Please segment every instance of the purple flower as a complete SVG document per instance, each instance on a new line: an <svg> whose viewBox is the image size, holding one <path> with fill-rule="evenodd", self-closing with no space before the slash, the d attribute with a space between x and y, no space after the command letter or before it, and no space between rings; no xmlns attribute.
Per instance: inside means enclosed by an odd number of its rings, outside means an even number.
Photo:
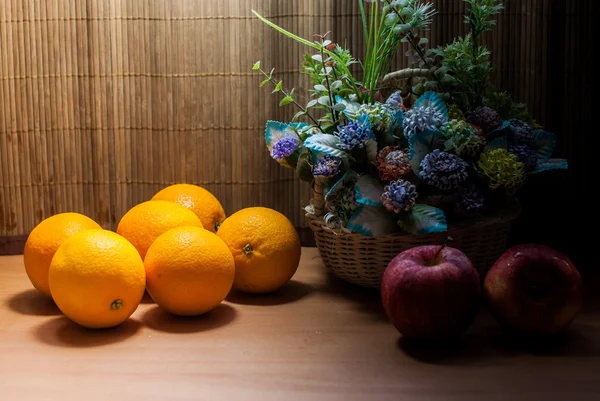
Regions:
<svg viewBox="0 0 600 401"><path fill-rule="evenodd" d="M502 119L500 115L494 110L486 106L482 106L469 111L464 114L467 122L474 125L479 127L487 134L502 125Z"/></svg>
<svg viewBox="0 0 600 401"><path fill-rule="evenodd" d="M526 145L512 145L514 146L509 146L508 151L516 155L520 162L524 164L526 170L529 171L533 170L537 167L538 163L538 157L534 150L530 147Z"/></svg>
<svg viewBox="0 0 600 401"><path fill-rule="evenodd" d="M317 161L313 168L313 173L314 177L321 178L329 178L333 177L338 174L342 171L343 164L343 160L338 157L327 155L325 155Z"/></svg>
<svg viewBox="0 0 600 401"><path fill-rule="evenodd" d="M467 163L457 156L447 152L439 151L437 149L425 156L420 165L421 169L419 176L429 185L437 188L441 190L449 190L458 188L460 184L466 180L468 176L467 169Z"/></svg>
<svg viewBox="0 0 600 401"><path fill-rule="evenodd" d="M532 127L526 123L520 120L516 119L512 119L510 122L510 139L512 144L519 145L530 145L534 138L534 131Z"/></svg>
<svg viewBox="0 0 600 401"><path fill-rule="evenodd" d="M270 153L271 157L278 161L279 161L289 156L296 151L300 143L299 139L295 137L286 137L279 140L274 144L273 148Z"/></svg>
<svg viewBox="0 0 600 401"><path fill-rule="evenodd" d="M381 198L386 209L391 212L398 214L404 211L409 211L415 203L418 195L416 191L416 186L408 181L401 179L393 181L384 188L384 192L381 197Z"/></svg>
<svg viewBox="0 0 600 401"><path fill-rule="evenodd" d="M355 147L364 148L365 144L368 139L373 139L374 135L368 124L362 124L352 121L345 126L340 126L339 129L338 135L340 139L340 148L347 150L353 150Z"/></svg>
<svg viewBox="0 0 600 401"><path fill-rule="evenodd" d="M461 207L468 213L474 213L478 212L483 208L485 199L483 195L477 188L473 186L469 186L468 188L463 188L459 193L459 199Z"/></svg>
<svg viewBox="0 0 600 401"><path fill-rule="evenodd" d="M406 138L410 138L411 136L430 129L438 128L447 121L447 118L434 107L414 107L406 112L404 115L404 120L403 124L404 134Z"/></svg>

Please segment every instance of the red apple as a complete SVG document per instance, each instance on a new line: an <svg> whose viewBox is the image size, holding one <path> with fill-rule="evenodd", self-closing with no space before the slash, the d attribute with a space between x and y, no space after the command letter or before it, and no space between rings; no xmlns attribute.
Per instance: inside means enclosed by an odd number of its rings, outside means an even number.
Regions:
<svg viewBox="0 0 600 401"><path fill-rule="evenodd" d="M498 259L486 276L484 284L484 291L490 311L503 326L524 334L553 334L561 331L569 325L582 306L582 287L581 276L571 261L563 254L544 245L536 244L525 244L512 247Z"/></svg>
<svg viewBox="0 0 600 401"><path fill-rule="evenodd" d="M479 309L481 291L479 275L468 257L458 249L439 246L421 246L404 251L392 260L383 275L381 286L381 296L386 313L398 331L407 339L433 339L459 336L472 323Z"/></svg>

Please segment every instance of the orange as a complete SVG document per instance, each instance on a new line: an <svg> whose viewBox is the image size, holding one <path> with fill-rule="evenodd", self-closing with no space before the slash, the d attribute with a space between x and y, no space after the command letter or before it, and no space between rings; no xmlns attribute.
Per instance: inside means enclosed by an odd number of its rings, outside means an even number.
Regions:
<svg viewBox="0 0 600 401"><path fill-rule="evenodd" d="M148 251L144 262L147 275L147 290L155 302L167 311L175 315L192 316L202 314L209 311L219 305L225 298L231 289L235 273L235 267L233 258L227 246L219 237L207 230L197 227L180 227L168 231L157 238Z"/></svg>
<svg viewBox="0 0 600 401"><path fill-rule="evenodd" d="M173 228L183 226L192 226L203 227L201 221L193 212L186 208L173 202L158 200L153 200L139 204L128 211L122 218L117 228L117 233L121 235L131 242L139 252L143 260L148 249L155 239L167 231Z"/></svg>
<svg viewBox="0 0 600 401"><path fill-rule="evenodd" d="M52 261L49 272L49 283L52 296L59 309L68 317L80 325L90 328L105 328L115 326L127 320L140 304L145 288L145 272L143 262L135 247L124 238L113 232L105 230L87 230L74 235L63 242Z"/></svg>
<svg viewBox="0 0 600 401"><path fill-rule="evenodd" d="M190 184L176 184L165 188L157 193L152 199L155 200L163 200L175 202L193 211L201 219L204 228L216 233L220 226L225 219L225 213L223 207L215 196L207 190L199 186Z"/></svg>
<svg viewBox="0 0 600 401"><path fill-rule="evenodd" d="M242 291L252 293L266 293L276 291L292 278L296 271L299 263L301 252L301 244L297 233L291 222L282 214L274 210L261 207L253 207L238 211L225 220L217 234L229 247L235 260L236 272L233 287Z"/></svg>
<svg viewBox="0 0 600 401"><path fill-rule="evenodd" d="M35 288L44 294L50 297L50 290L48 282L48 273L51 261L55 253L64 240L73 235L84 230L91 229L101 229L101 226L88 217L84 215L76 213L62 213L47 218L41 222L33 229L28 238L24 250L24 266L29 279Z"/></svg>

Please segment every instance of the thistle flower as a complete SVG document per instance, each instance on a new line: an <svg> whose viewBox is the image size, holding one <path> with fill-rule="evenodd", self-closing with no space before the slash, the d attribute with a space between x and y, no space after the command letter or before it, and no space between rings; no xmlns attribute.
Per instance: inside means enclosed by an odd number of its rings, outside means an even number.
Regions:
<svg viewBox="0 0 600 401"><path fill-rule="evenodd" d="M343 164L343 160L338 157L327 155L325 155L317 161L313 168L313 176L316 178L330 178L335 176L342 171Z"/></svg>
<svg viewBox="0 0 600 401"><path fill-rule="evenodd" d="M464 121L465 117L462 111L457 104L451 104L449 107L448 112L449 116L449 120L453 120Z"/></svg>
<svg viewBox="0 0 600 401"><path fill-rule="evenodd" d="M271 157L275 160L280 161L294 153L298 149L300 142L298 138L294 137L284 137L276 142L273 146L273 148L270 153Z"/></svg>
<svg viewBox="0 0 600 401"><path fill-rule="evenodd" d="M372 104L365 104L361 105L357 113L359 116L366 115L368 116L368 120L372 129L382 132L386 132L389 130L392 123L392 112L391 107L384 104L378 103Z"/></svg>
<svg viewBox="0 0 600 401"><path fill-rule="evenodd" d="M483 153L480 158L478 165L483 172L490 180L489 187L495 189L502 187L506 188L511 194L523 183L525 178L524 171L524 165L515 154L510 153L505 149L497 149Z"/></svg>
<svg viewBox="0 0 600 401"><path fill-rule="evenodd" d="M414 206L417 197L416 186L408 181L401 179L393 181L384 188L384 192L381 197L385 208L389 211L398 214L408 211Z"/></svg>
<svg viewBox="0 0 600 401"><path fill-rule="evenodd" d="M467 163L457 156L447 152L436 150L425 156L420 165L421 169L419 176L429 185L437 188L441 190L449 190L458 188L459 185L466 180L468 176L467 169Z"/></svg>
<svg viewBox="0 0 600 401"><path fill-rule="evenodd" d="M439 128L444 123L447 121L444 115L443 115L433 107L415 107L404 114L404 134L408 139L413 135L429 129Z"/></svg>
<svg viewBox="0 0 600 401"><path fill-rule="evenodd" d="M464 188L460 190L458 195L460 204L463 209L468 213L474 213L478 212L483 208L485 199L483 195L476 187L471 185L470 187Z"/></svg>
<svg viewBox="0 0 600 401"><path fill-rule="evenodd" d="M375 164L379 172L380 179L384 181L393 181L405 176L411 171L411 164L408 149L402 149L398 147L388 146L383 149L379 152L375 161Z"/></svg>
<svg viewBox="0 0 600 401"><path fill-rule="evenodd" d="M512 143L516 145L530 145L534 138L534 129L526 123L520 120L516 119L512 119L510 122L510 135L509 137Z"/></svg>
<svg viewBox="0 0 600 401"><path fill-rule="evenodd" d="M470 111L464 113L466 121L481 128L485 134L489 133L502 125L502 118L497 112L490 108L485 106L482 106Z"/></svg>
<svg viewBox="0 0 600 401"><path fill-rule="evenodd" d="M509 152L516 155L519 161L523 163L526 171L530 171L535 169L538 164L538 157L534 150L530 147L526 145L511 145L508 149Z"/></svg>
<svg viewBox="0 0 600 401"><path fill-rule="evenodd" d="M346 126L340 126L339 129L338 135L340 139L340 148L347 150L353 150L355 147L364 148L367 140L375 138L373 132L367 124L361 124L351 120Z"/></svg>

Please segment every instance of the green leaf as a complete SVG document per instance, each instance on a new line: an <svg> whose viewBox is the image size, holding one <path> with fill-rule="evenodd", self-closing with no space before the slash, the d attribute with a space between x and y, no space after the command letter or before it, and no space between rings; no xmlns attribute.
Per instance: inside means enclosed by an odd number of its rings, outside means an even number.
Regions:
<svg viewBox="0 0 600 401"><path fill-rule="evenodd" d="M325 106L330 106L330 100L329 96L322 96L318 99L318 103Z"/></svg>
<svg viewBox="0 0 600 401"><path fill-rule="evenodd" d="M323 60L322 61L322 56L320 54L316 54L311 57L311 58L316 61L321 63Z"/></svg>
<svg viewBox="0 0 600 401"><path fill-rule="evenodd" d="M260 61L258 61L253 65L252 70L259 70L260 68Z"/></svg>
<svg viewBox="0 0 600 401"><path fill-rule="evenodd" d="M302 111L302 110L298 112L293 116L292 121L297 121L299 117L300 117L306 114L307 113L306 112Z"/></svg>
<svg viewBox="0 0 600 401"><path fill-rule="evenodd" d="M312 99L314 100L309 101L307 104L306 108L311 108L317 105L318 101L317 99Z"/></svg>
<svg viewBox="0 0 600 401"><path fill-rule="evenodd" d="M335 111L336 111L340 112L345 110L346 108L345 104L341 103L337 103L331 108Z"/></svg>
<svg viewBox="0 0 600 401"><path fill-rule="evenodd" d="M283 106L294 102L293 98L289 96L286 96L280 101L279 106Z"/></svg>
<svg viewBox="0 0 600 401"><path fill-rule="evenodd" d="M314 86L314 87L316 91L324 92L328 92L328 90L326 86L319 84L318 84Z"/></svg>
<svg viewBox="0 0 600 401"><path fill-rule="evenodd" d="M260 83L260 87L262 87L271 81L270 80L268 77L267 79L266 79Z"/></svg>
<svg viewBox="0 0 600 401"><path fill-rule="evenodd" d="M337 80L333 82L330 85L331 90L336 90L342 87L343 86L343 82L341 80Z"/></svg>
<svg viewBox="0 0 600 401"><path fill-rule="evenodd" d="M275 88L272 93L278 92L282 90L282 81L280 81L276 84Z"/></svg>

